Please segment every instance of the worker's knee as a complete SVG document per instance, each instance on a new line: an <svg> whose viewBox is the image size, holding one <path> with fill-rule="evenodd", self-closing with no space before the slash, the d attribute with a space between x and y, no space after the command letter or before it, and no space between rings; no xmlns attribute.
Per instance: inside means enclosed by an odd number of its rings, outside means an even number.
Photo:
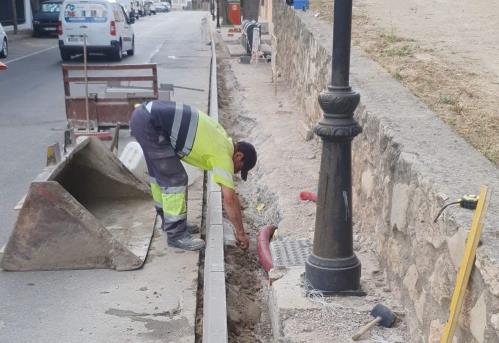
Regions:
<svg viewBox="0 0 499 343"><path fill-rule="evenodd" d="M179 173L175 174L171 180L172 183L179 186L183 186L188 184L188 176L184 169L182 167L182 171L179 171Z"/></svg>

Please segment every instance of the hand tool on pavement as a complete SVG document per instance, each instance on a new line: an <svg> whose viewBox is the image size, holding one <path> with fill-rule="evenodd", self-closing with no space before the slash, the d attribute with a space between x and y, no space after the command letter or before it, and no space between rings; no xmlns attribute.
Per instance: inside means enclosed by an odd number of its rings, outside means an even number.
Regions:
<svg viewBox="0 0 499 343"><path fill-rule="evenodd" d="M452 343L454 334L458 322L458 318L461 312L464 299L471 272L475 261L476 250L480 240L480 236L483 229L485 213L487 209L488 199L487 193L489 189L485 186L482 186L478 198L478 200L472 221L471 229L467 237L464 253L456 280L456 284L452 296L449 312L449 319L445 325L440 343Z"/></svg>
<svg viewBox="0 0 499 343"><path fill-rule="evenodd" d="M366 332L374 326L378 324L382 326L387 328L392 327L396 319L396 315L387 307L381 304L377 304L371 311L370 313L375 319L361 328L352 336L352 340L356 341Z"/></svg>

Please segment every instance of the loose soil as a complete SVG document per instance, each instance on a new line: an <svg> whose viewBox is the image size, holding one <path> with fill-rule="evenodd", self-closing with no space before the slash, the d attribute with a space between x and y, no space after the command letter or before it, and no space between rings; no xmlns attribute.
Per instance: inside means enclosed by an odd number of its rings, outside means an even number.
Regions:
<svg viewBox="0 0 499 343"><path fill-rule="evenodd" d="M353 45L358 46L372 59L376 61L417 96L446 123L491 161L499 163L499 80L499 39L496 31L499 26L499 3L475 1L457 2L450 0L435 1L431 0L405 1L395 0L360 0L354 2L353 15L352 40ZM310 9L321 20L332 22L334 0L310 0Z"/></svg>
<svg viewBox="0 0 499 343"><path fill-rule="evenodd" d="M267 303L267 296L268 292L266 278L258 260L255 238L259 220L249 212L244 210L244 227L252 239L249 250L245 252L233 245L226 246L225 257L229 342L245 343L270 342L272 335ZM236 141L255 125L253 120L245 120L244 116L239 116L238 105L234 99L237 95L238 84L234 77L227 68L226 58L229 58L224 46L217 44L219 108L219 119L230 135ZM242 208L247 209L254 200L254 193L239 194Z"/></svg>

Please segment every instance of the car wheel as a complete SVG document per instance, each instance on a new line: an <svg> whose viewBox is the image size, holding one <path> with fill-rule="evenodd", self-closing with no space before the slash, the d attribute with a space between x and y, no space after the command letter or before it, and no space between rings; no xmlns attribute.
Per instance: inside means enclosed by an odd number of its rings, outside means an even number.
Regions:
<svg viewBox="0 0 499 343"><path fill-rule="evenodd" d="M71 60L71 54L69 54L66 50L60 49L60 54L62 61L65 61L66 62Z"/></svg>
<svg viewBox="0 0 499 343"><path fill-rule="evenodd" d="M127 51L127 55L129 56L133 56L134 54L134 48L135 50L134 41L134 36L132 39L132 49L128 50Z"/></svg>
<svg viewBox="0 0 499 343"><path fill-rule="evenodd" d="M6 38L5 37L2 43L2 49L0 51L0 57L3 58L7 58L8 56L8 42Z"/></svg>
<svg viewBox="0 0 499 343"><path fill-rule="evenodd" d="M116 46L114 51L113 54L113 60L117 61L121 61L123 57L122 48L122 44L120 40L120 43Z"/></svg>

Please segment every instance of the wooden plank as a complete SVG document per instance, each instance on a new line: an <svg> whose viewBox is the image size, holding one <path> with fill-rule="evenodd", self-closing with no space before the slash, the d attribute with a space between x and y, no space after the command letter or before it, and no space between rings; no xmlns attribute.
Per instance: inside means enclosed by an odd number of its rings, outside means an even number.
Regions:
<svg viewBox="0 0 499 343"><path fill-rule="evenodd" d="M456 280L456 284L452 296L449 312L449 319L445 325L440 343L452 343L455 331L462 308L471 272L475 261L476 251L484 225L483 223L488 203L488 189L486 186L482 186L480 190L479 199L472 221L471 229L467 237L464 253L460 266Z"/></svg>

